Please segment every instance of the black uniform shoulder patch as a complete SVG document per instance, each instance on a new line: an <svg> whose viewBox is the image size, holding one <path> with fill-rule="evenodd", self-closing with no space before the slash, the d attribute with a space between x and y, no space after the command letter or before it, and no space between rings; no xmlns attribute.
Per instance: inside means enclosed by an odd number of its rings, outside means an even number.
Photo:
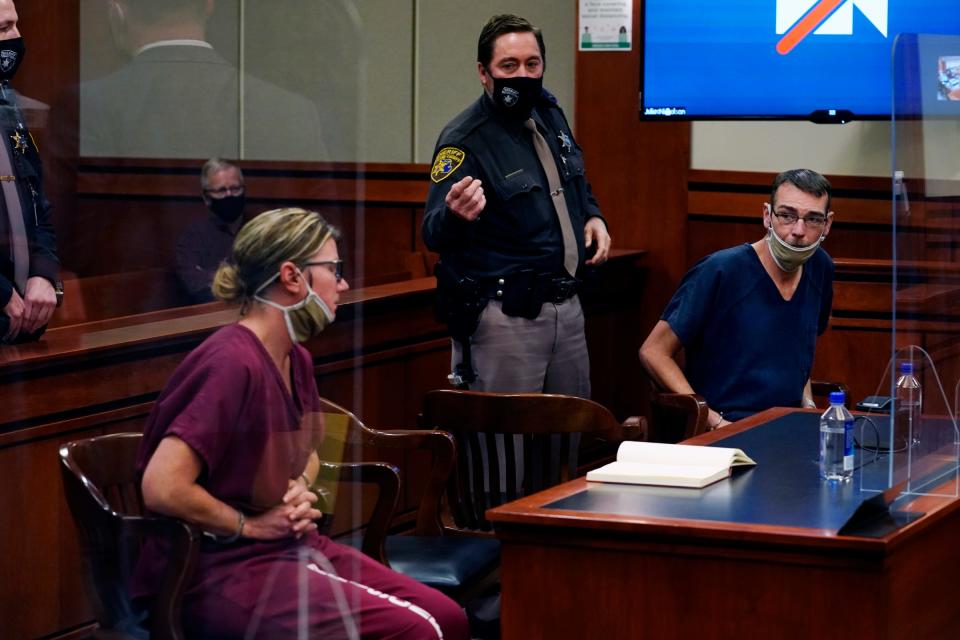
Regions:
<svg viewBox="0 0 960 640"><path fill-rule="evenodd" d="M443 147L437 153L431 171L431 180L435 183L440 183L455 171L463 162L466 155L464 151L455 147Z"/></svg>

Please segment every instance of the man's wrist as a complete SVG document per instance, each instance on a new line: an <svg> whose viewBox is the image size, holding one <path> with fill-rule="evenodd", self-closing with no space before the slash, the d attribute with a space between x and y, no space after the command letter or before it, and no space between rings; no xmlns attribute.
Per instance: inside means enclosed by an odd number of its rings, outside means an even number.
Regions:
<svg viewBox="0 0 960 640"><path fill-rule="evenodd" d="M714 429L720 426L724 420L722 412L718 411L710 410L709 414L708 412L707 427L710 430ZM710 412L713 413L717 416L715 420L711 419Z"/></svg>

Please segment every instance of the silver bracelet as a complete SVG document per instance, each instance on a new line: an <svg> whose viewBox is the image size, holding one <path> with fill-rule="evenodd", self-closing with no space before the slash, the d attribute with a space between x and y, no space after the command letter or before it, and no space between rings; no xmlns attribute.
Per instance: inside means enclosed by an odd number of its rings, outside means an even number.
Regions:
<svg viewBox="0 0 960 640"><path fill-rule="evenodd" d="M300 474L300 477L304 480L305 484L305 485L308 489L312 484L305 472L304 472Z"/></svg>
<svg viewBox="0 0 960 640"><path fill-rule="evenodd" d="M225 538L214 535L214 539L221 544L229 544L235 542L240 539L245 523L245 517L242 511L238 510L239 517L237 530L233 535Z"/></svg>

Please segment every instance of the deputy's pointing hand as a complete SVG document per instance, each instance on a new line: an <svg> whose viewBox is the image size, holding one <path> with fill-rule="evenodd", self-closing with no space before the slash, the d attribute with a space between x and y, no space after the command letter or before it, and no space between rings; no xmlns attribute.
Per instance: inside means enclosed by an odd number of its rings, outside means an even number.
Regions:
<svg viewBox="0 0 960 640"><path fill-rule="evenodd" d="M446 195L445 202L448 209L461 218L468 221L475 221L484 208L486 203L481 180L468 176L454 184Z"/></svg>

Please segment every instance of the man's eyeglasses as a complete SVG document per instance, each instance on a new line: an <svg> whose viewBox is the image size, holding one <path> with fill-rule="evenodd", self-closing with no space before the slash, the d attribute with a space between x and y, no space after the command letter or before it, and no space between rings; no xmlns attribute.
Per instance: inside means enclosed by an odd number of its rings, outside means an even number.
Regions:
<svg viewBox="0 0 960 640"><path fill-rule="evenodd" d="M318 261L305 263L304 267L319 266L333 266L330 270L334 275L337 283L340 283L343 277L343 260L331 260L329 261Z"/></svg>
<svg viewBox="0 0 960 640"><path fill-rule="evenodd" d="M806 226L814 228L819 228L823 227L826 221L826 216L819 214L811 214L804 217L799 216L794 213L783 212L783 213L774 211L773 214L783 226L792 226L796 224L798 220L803 221Z"/></svg>
<svg viewBox="0 0 960 640"><path fill-rule="evenodd" d="M205 189L204 191L206 194L215 198L223 198L228 196L233 196L242 195L245 191L245 185L239 185L232 187L224 187L216 189Z"/></svg>

